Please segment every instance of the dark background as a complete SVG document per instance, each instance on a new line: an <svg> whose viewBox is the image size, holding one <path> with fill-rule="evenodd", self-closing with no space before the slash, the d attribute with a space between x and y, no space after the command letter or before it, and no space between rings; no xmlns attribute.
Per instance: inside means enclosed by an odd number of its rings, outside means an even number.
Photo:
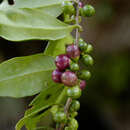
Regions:
<svg viewBox="0 0 130 130"><path fill-rule="evenodd" d="M96 10L96 15L92 18L87 18L83 19L82 23L84 30L82 36L87 42L91 42L93 44L94 48L93 56L95 60L95 63L93 67L91 67L92 76L91 80L87 83L87 88L83 91L83 95L80 100L81 104L81 108L79 112L78 120L80 125L79 129L82 130L130 130L130 84L128 80L129 75L130 61L129 57L130 53L130 0L88 0L89 3L95 6ZM14 130L15 125L18 120L23 116L24 112L27 108L27 106L32 97L19 99L14 99L10 98L0 97L0 130ZM43 41L30 41L19 43L14 43L0 38L0 62L4 61L13 57L19 56L23 56L43 52L46 44L43 43ZM84 4L87 1L87 0L84 0Z"/></svg>

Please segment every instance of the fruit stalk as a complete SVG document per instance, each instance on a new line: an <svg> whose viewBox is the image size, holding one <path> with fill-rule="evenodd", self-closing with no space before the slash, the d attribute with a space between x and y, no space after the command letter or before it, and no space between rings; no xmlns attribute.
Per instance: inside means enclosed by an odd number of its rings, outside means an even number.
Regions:
<svg viewBox="0 0 130 130"><path fill-rule="evenodd" d="M79 6L80 0L77 0L77 4L76 13L76 25L79 25ZM79 35L79 28L76 28L76 32L75 43L76 44L78 45L79 37L80 33Z"/></svg>
<svg viewBox="0 0 130 130"><path fill-rule="evenodd" d="M72 98L68 98L66 103L64 109L65 114L68 116L68 111L70 106L72 102ZM76 13L76 25L79 25L79 4L80 0L77 0L76 4L77 2ZM79 28L76 28L75 42L76 45L78 45L79 37L80 33L79 35ZM63 130L65 125L65 124L62 123L59 128L58 130Z"/></svg>

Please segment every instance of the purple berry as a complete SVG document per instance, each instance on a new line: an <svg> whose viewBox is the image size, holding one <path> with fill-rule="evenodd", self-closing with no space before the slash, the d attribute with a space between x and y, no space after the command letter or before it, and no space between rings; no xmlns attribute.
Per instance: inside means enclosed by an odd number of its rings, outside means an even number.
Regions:
<svg viewBox="0 0 130 130"><path fill-rule="evenodd" d="M80 56L80 51L79 47L75 44L70 44L72 45L68 45L66 49L66 54L67 52L68 57L72 58L76 58Z"/></svg>
<svg viewBox="0 0 130 130"><path fill-rule="evenodd" d="M61 78L62 72L61 72L57 69L53 71L52 74L52 80L57 83L61 83Z"/></svg>
<svg viewBox="0 0 130 130"><path fill-rule="evenodd" d="M78 79L75 73L70 71L67 71L63 73L61 77L61 80L64 85L69 86L73 86L77 84Z"/></svg>
<svg viewBox="0 0 130 130"><path fill-rule="evenodd" d="M81 2L79 2L79 8L83 8L83 3Z"/></svg>
<svg viewBox="0 0 130 130"><path fill-rule="evenodd" d="M86 81L85 80L81 80L80 83L80 88L81 90L85 89L86 85Z"/></svg>
<svg viewBox="0 0 130 130"><path fill-rule="evenodd" d="M62 71L69 67L70 63L70 60L68 56L63 54L58 56L57 55L55 62L56 65L58 69Z"/></svg>

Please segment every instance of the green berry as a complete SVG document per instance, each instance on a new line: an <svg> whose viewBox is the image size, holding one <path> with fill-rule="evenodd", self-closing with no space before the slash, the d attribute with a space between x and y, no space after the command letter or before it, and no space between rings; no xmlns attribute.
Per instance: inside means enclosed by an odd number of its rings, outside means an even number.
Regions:
<svg viewBox="0 0 130 130"><path fill-rule="evenodd" d="M79 65L76 63L72 62L70 65L70 69L73 71L78 71L79 69Z"/></svg>
<svg viewBox="0 0 130 130"><path fill-rule="evenodd" d="M81 95L81 88L80 90L79 86L73 86L75 87L68 88L67 91L67 96L73 98L71 99L76 99L80 97Z"/></svg>
<svg viewBox="0 0 130 130"><path fill-rule="evenodd" d="M92 57L89 55L84 55L82 59L83 63L88 66L89 65L93 65L94 62Z"/></svg>
<svg viewBox="0 0 130 130"><path fill-rule="evenodd" d="M67 119L66 114L63 112L58 112L54 114L54 121L58 123L66 123Z"/></svg>
<svg viewBox="0 0 130 130"><path fill-rule="evenodd" d="M79 41L79 46L80 50L84 52L87 48L87 43L86 43L83 41Z"/></svg>
<svg viewBox="0 0 130 130"><path fill-rule="evenodd" d="M75 112L71 112L70 114L72 118L76 117L78 114L78 112L74 111Z"/></svg>
<svg viewBox="0 0 130 130"><path fill-rule="evenodd" d="M70 109L72 111L78 111L80 108L80 102L76 100L73 100L71 104Z"/></svg>
<svg viewBox="0 0 130 130"><path fill-rule="evenodd" d="M79 74L79 78L83 80L87 80L90 79L91 75L90 71L86 70L82 70Z"/></svg>
<svg viewBox="0 0 130 130"><path fill-rule="evenodd" d="M76 119L72 118L71 117L68 125L69 126L70 126L74 129L72 130L77 130L78 128L78 123Z"/></svg>
<svg viewBox="0 0 130 130"><path fill-rule="evenodd" d="M65 127L65 130L74 130L71 126L69 127Z"/></svg>
<svg viewBox="0 0 130 130"><path fill-rule="evenodd" d="M93 6L89 5L85 5L83 8L83 10L82 15L88 17L93 16L95 14L95 10Z"/></svg>
<svg viewBox="0 0 130 130"><path fill-rule="evenodd" d="M72 2L68 1L64 1L62 4L63 10L64 13L69 14L74 14L75 13L75 9Z"/></svg>
<svg viewBox="0 0 130 130"><path fill-rule="evenodd" d="M89 43L85 52L86 53L91 53L93 50L93 46L90 44Z"/></svg>

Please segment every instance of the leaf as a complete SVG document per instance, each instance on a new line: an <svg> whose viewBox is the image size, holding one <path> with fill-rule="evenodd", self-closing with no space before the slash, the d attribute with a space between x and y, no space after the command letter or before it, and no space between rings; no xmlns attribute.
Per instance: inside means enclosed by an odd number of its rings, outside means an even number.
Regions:
<svg viewBox="0 0 130 130"><path fill-rule="evenodd" d="M15 41L20 41L33 39L46 40L55 40L63 38L67 35L72 31L72 29L76 27L76 25L68 25L60 21L54 17L47 14L43 12L41 12L31 9L9 9L7 10L1 10L0 13L0 36L8 40Z"/></svg>
<svg viewBox="0 0 130 130"><path fill-rule="evenodd" d="M55 57L60 54L64 54L65 52L66 45L72 43L73 41L73 39L71 35L70 34L68 35L64 38L59 40L53 41L49 41L49 42L45 51L44 54L47 55Z"/></svg>
<svg viewBox="0 0 130 130"><path fill-rule="evenodd" d="M16 130L20 130L25 124L28 129L28 130L32 130L32 129L36 128L38 122L40 121L41 117L46 116L44 115L48 110L44 112L43 110L47 109L54 104L55 104L58 97L61 93L64 88L63 88L62 84L57 84L53 82L49 83L49 84L48 88L44 89L32 102L30 105L33 107L31 108L30 109L26 111L24 118L19 121L16 126Z"/></svg>
<svg viewBox="0 0 130 130"><path fill-rule="evenodd" d="M26 8L37 9L41 11L49 14L56 17L60 15L62 12L62 8L61 3L65 0L16 0L14 5L9 5L7 1L8 0L6 0L1 4L0 5L0 9L16 8Z"/></svg>
<svg viewBox="0 0 130 130"><path fill-rule="evenodd" d="M36 55L21 57L17 57L10 60L6 61L1 64L0 65L0 96L20 97L21 97L34 95L38 93L42 90L48 88L48 83L52 82L51 77L51 73L55 68L54 60L52 57L43 55L44 54L36 54Z"/></svg>

